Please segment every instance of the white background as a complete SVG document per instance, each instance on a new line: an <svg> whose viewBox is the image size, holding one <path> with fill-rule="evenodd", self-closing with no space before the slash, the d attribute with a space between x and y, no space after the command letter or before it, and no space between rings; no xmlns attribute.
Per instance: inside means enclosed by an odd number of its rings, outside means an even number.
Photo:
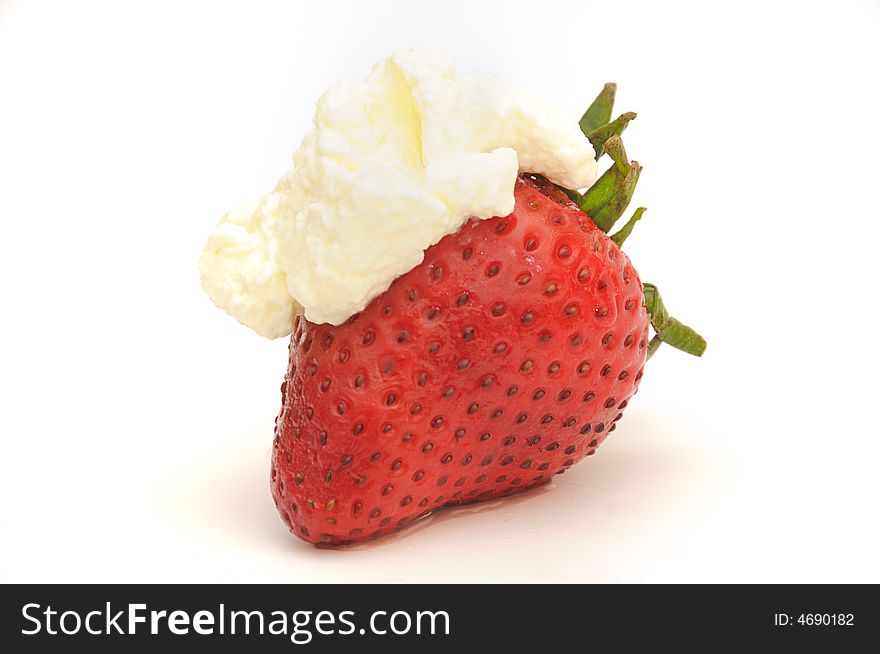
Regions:
<svg viewBox="0 0 880 654"><path fill-rule="evenodd" d="M880 5L877 1L693 3L529 2L154 2L7 2L0 4L0 501L0 581L797 581L880 582L878 509L880 434L877 424L878 200ZM627 151L645 166L635 201L650 208L626 247L643 277L659 285L672 312L702 330L711 343L703 361L665 349L651 362L636 402L599 454L532 495L465 511L449 511L398 537L348 551L317 550L288 535L268 495L269 454L287 343L261 339L215 308L198 287L197 258L205 238L224 210L271 189L309 125L314 101L336 78L364 79L371 63L403 47L439 47L455 54L461 70L505 75L578 114L607 80L619 82L618 109L640 112L626 134Z"/></svg>

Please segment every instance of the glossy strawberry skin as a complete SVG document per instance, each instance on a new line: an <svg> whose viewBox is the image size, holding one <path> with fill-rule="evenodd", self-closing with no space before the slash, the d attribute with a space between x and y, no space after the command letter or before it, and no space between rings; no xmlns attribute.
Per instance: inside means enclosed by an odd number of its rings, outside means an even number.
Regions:
<svg viewBox="0 0 880 654"><path fill-rule="evenodd" d="M524 176L515 183L516 210L509 216L470 222L428 250L423 263L399 278L360 314L338 327L299 319L290 343L290 365L282 387L282 408L277 420L270 485L276 505L290 531L308 542L336 544L369 539L391 532L442 506L505 496L541 484L594 452L615 425L638 385L645 361L648 322L640 279L624 253L580 210L548 184Z"/></svg>

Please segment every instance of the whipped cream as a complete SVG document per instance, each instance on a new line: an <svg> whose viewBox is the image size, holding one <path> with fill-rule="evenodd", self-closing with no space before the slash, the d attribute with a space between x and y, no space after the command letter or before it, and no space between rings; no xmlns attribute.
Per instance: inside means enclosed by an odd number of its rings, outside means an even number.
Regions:
<svg viewBox="0 0 880 654"><path fill-rule="evenodd" d="M388 288L393 280L421 263L426 249L457 229L471 216L482 219L510 214L514 207L513 189L518 171L539 173L568 188L580 189L594 182L597 167L592 146L579 129L576 115L566 115L537 97L501 79L478 75L456 75L451 57L437 51L403 51L375 65L369 78L362 83L338 82L318 100L313 128L305 137L293 158L293 167L266 196L225 214L210 236L199 261L203 288L216 304L263 336L274 338L290 334L297 313L316 323L340 324Z"/></svg>

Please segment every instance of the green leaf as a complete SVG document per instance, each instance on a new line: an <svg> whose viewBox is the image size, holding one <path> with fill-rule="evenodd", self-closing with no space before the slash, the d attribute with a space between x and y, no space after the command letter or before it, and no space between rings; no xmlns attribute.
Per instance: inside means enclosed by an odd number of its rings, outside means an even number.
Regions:
<svg viewBox="0 0 880 654"><path fill-rule="evenodd" d="M655 329L658 324L662 325L669 320L669 316L663 303L662 299L656 286L649 283L643 283L643 290L646 309L648 314L651 318L651 322Z"/></svg>
<svg viewBox="0 0 880 654"><path fill-rule="evenodd" d="M614 135L605 144L606 150L615 163L584 193L579 204L580 208L587 213L600 228L607 233L622 215L631 201L642 167L636 162L629 162L620 135Z"/></svg>
<svg viewBox="0 0 880 654"><path fill-rule="evenodd" d="M707 346L706 340L695 331L678 320L669 316L656 285L645 283L643 287L646 309L649 315L656 334L649 344L648 357L652 356L661 343L666 343L680 350L695 356L702 356Z"/></svg>
<svg viewBox="0 0 880 654"><path fill-rule="evenodd" d="M588 134L588 138L593 146L597 159L602 156L605 150L605 143L614 136L620 136L630 122L636 118L637 114L633 112L628 112L623 114L614 120L598 127Z"/></svg>
<svg viewBox="0 0 880 654"><path fill-rule="evenodd" d="M612 135L604 144L604 150L620 169L624 174L628 171L629 160L620 135Z"/></svg>
<svg viewBox="0 0 880 654"><path fill-rule="evenodd" d="M582 210L587 213L598 227L607 233L612 229L614 225L626 210L632 198L642 168L637 161L629 163L619 163L610 167L583 195L579 205Z"/></svg>
<svg viewBox="0 0 880 654"><path fill-rule="evenodd" d="M650 360L655 353L663 342L659 337L655 335L649 342L648 344L646 360Z"/></svg>
<svg viewBox="0 0 880 654"><path fill-rule="evenodd" d="M646 210L646 207L638 207L629 220L618 232L611 236L611 238L620 248L633 231L635 224L639 221Z"/></svg>
<svg viewBox="0 0 880 654"><path fill-rule="evenodd" d="M664 342L680 350L698 357L702 355L705 351L707 346L706 340L694 330L674 318L670 318L664 327L662 331L657 333L657 336Z"/></svg>
<svg viewBox="0 0 880 654"><path fill-rule="evenodd" d="M612 111L616 92L616 84L612 83L607 83L602 90L583 115L579 122L580 127L585 136L587 136L596 129L610 121Z"/></svg>
<svg viewBox="0 0 880 654"><path fill-rule="evenodd" d="M592 217L594 213L597 213L601 207L611 201L616 189L620 186L625 175L616 166L612 166L600 176L596 182L584 192L579 203L580 208L586 213Z"/></svg>

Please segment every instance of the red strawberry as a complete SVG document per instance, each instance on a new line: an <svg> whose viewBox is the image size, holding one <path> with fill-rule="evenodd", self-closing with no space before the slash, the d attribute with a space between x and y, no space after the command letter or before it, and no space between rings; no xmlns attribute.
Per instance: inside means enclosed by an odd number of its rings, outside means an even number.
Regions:
<svg viewBox="0 0 880 654"><path fill-rule="evenodd" d="M508 216L473 221L427 250L422 264L399 278L361 313L340 326L318 325L299 318L291 340L289 369L282 387L283 406L277 421L271 478L274 500L290 531L310 542L338 543L372 538L397 529L442 506L508 495L546 482L594 451L614 428L640 380L647 352L649 323L641 283L627 256L589 217L551 185L527 176L516 181L514 212Z"/></svg>
<svg viewBox="0 0 880 654"><path fill-rule="evenodd" d="M508 495L546 482L595 451L615 426L641 379L645 361L662 342L699 356L707 344L698 334L668 315L655 286L642 283L620 246L644 211L641 207L616 235L607 235L631 199L642 167L627 158L619 135L636 115L628 112L609 122L616 86L608 84L579 122L599 157L607 152L614 162L585 194L561 189L534 175L520 176L514 189L515 209L509 216L471 221L427 250L422 264L395 280L388 290L341 326L317 325L298 317L290 344L290 364L282 389L283 404L276 423L271 481L274 503L291 531L308 542L341 543L363 540L391 532L440 507ZM649 321L656 333L649 342Z"/></svg>

